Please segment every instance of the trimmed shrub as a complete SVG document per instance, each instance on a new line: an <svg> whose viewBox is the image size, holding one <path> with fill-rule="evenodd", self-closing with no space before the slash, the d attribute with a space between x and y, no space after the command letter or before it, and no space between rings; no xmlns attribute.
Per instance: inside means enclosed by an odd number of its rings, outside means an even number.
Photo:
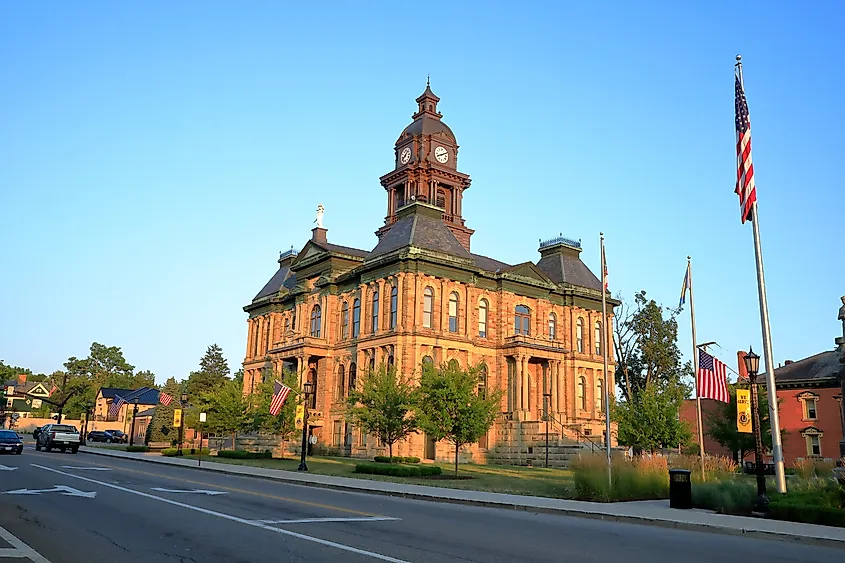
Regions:
<svg viewBox="0 0 845 563"><path fill-rule="evenodd" d="M272 459L272 450L265 450L262 452L251 452L243 450L221 450L217 452L217 457L233 459Z"/></svg>
<svg viewBox="0 0 845 563"><path fill-rule="evenodd" d="M442 474L442 470L439 466L433 465L412 465L386 464L385 463L372 463L356 464L354 472L356 473L393 476L400 477L416 477L438 475Z"/></svg>
<svg viewBox="0 0 845 563"><path fill-rule="evenodd" d="M125 447L125 451L130 452L149 452L150 448L147 446L136 446L132 445L134 446L127 446Z"/></svg>
<svg viewBox="0 0 845 563"><path fill-rule="evenodd" d="M750 512L756 500L757 492L755 483L745 479L733 479L703 483L695 483L692 487L692 502L694 507L708 509L725 514L740 514Z"/></svg>
<svg viewBox="0 0 845 563"><path fill-rule="evenodd" d="M162 456L172 457L176 456L177 452L178 452L178 448L167 448L160 451L160 452Z"/></svg>
<svg viewBox="0 0 845 563"><path fill-rule="evenodd" d="M374 456L374 461L378 463L410 463L415 464L420 462L420 458L416 457L411 457L393 456L392 458L388 456Z"/></svg>
<svg viewBox="0 0 845 563"><path fill-rule="evenodd" d="M201 452L199 452L199 448L190 448L190 455L197 455ZM202 448L201 454L205 456L210 455L210 451L209 448Z"/></svg>

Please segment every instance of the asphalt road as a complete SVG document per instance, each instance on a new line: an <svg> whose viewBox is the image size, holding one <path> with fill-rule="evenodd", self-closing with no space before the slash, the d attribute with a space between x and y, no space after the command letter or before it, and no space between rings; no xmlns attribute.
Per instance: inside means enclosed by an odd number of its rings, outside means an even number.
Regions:
<svg viewBox="0 0 845 563"><path fill-rule="evenodd" d="M600 562L652 563L657 560L731 563L799 561L809 563L843 560L843 550L789 543L517 511L437 503L314 488L91 455L25 450L23 456L0 456L0 472L0 562L28 560L4 557L6 548L39 563L277 562L360 562L387 561L439 563Z"/></svg>

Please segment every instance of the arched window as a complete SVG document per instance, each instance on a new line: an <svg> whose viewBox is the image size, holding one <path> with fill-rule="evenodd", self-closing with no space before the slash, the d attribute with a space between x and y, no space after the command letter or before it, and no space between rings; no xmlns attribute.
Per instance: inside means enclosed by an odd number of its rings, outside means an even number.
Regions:
<svg viewBox="0 0 845 563"><path fill-rule="evenodd" d="M550 340L556 340L556 316L553 312L549 314L548 321L548 326L549 336Z"/></svg>
<svg viewBox="0 0 845 563"><path fill-rule="evenodd" d="M603 385L603 381L600 377L596 382L596 396L595 400L596 406L596 410L601 413L605 412L604 389Z"/></svg>
<svg viewBox="0 0 845 563"><path fill-rule="evenodd" d="M394 366L395 362L394 356L392 354L388 356L387 361L387 366L388 368L392 368Z"/></svg>
<svg viewBox="0 0 845 563"><path fill-rule="evenodd" d="M454 333L458 332L458 294L455 292L450 293L448 313L449 315L449 331Z"/></svg>
<svg viewBox="0 0 845 563"><path fill-rule="evenodd" d="M375 357L375 353L373 351L373 355L369 358L369 371L371 372L375 371L376 365Z"/></svg>
<svg viewBox="0 0 845 563"><path fill-rule="evenodd" d="M478 396L482 398L486 398L487 382L487 368L486 364L482 363L479 369L479 379L477 392Z"/></svg>
<svg viewBox="0 0 845 563"><path fill-rule="evenodd" d="M375 290L373 294L372 301L372 332L374 333L378 331L379 325L379 297L380 295L378 290Z"/></svg>
<svg viewBox="0 0 845 563"><path fill-rule="evenodd" d="M425 355L422 359L421 363L423 367L424 368L428 366L433 366L434 362L432 357L427 355Z"/></svg>
<svg viewBox="0 0 845 563"><path fill-rule="evenodd" d="M297 319L296 313L297 309L296 305L293 306L292 312L291 329L295 331L296 331L297 327L296 323Z"/></svg>
<svg viewBox="0 0 845 563"><path fill-rule="evenodd" d="M312 383L311 393L308 397L309 401L308 409L316 409L317 385L318 383L316 370L312 368L309 372L308 380Z"/></svg>
<svg viewBox="0 0 845 563"><path fill-rule="evenodd" d="M360 324L360 300L356 298L353 303L353 308L352 331L352 338L356 338L359 336Z"/></svg>
<svg viewBox="0 0 845 563"><path fill-rule="evenodd" d="M460 365L458 361L453 358L448 361L447 365L448 365L449 369L455 370L459 370L460 369Z"/></svg>
<svg viewBox="0 0 845 563"><path fill-rule="evenodd" d="M426 287L424 291L423 321L423 328L432 328L432 318L434 295L434 290L430 287Z"/></svg>
<svg viewBox="0 0 845 563"><path fill-rule="evenodd" d="M602 326L600 321L595 323L594 337L595 343L594 341L595 355L602 355Z"/></svg>
<svg viewBox="0 0 845 563"><path fill-rule="evenodd" d="M586 383L586 379L582 376L578 379L577 394L577 402L579 406L582 411L587 411Z"/></svg>
<svg viewBox="0 0 845 563"><path fill-rule="evenodd" d="M350 392L356 389L357 381L357 368L354 362L350 364L348 378L348 388Z"/></svg>
<svg viewBox="0 0 845 563"><path fill-rule="evenodd" d="M398 304L398 287L394 285L391 290L390 305L390 330L395 329L397 324Z"/></svg>
<svg viewBox="0 0 845 563"><path fill-rule="evenodd" d="M584 353L583 332L583 319L578 317L576 324L576 349L578 353Z"/></svg>
<svg viewBox="0 0 845 563"><path fill-rule="evenodd" d="M346 394L345 369L343 365L340 365L338 369L337 380L337 385L336 398L338 402L342 401Z"/></svg>
<svg viewBox="0 0 845 563"><path fill-rule="evenodd" d="M349 306L348 302L344 301L342 307L341 330L341 338L344 340L348 339L349 335Z"/></svg>
<svg viewBox="0 0 845 563"><path fill-rule="evenodd" d="M312 309L311 316L310 335L313 337L320 338L321 334L321 309L320 305L315 305Z"/></svg>
<svg viewBox="0 0 845 563"><path fill-rule="evenodd" d="M284 330L283 334L286 334L289 330L290 323L290 319L286 318L284 320Z"/></svg>
<svg viewBox="0 0 845 563"><path fill-rule="evenodd" d="M487 336L488 306L489 307L487 299L482 299L479 304L479 337L484 338L488 337Z"/></svg>
<svg viewBox="0 0 845 563"><path fill-rule="evenodd" d="M514 333L517 335L530 335L530 311L528 307L523 305L519 305L515 307L514 326Z"/></svg>

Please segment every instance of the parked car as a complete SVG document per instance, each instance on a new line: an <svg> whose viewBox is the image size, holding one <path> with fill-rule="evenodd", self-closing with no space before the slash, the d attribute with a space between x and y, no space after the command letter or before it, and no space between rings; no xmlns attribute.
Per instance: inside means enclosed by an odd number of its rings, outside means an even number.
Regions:
<svg viewBox="0 0 845 563"><path fill-rule="evenodd" d="M87 440L94 442L119 443L126 443L128 440L128 436L120 430L107 430L103 431L92 431L87 434Z"/></svg>
<svg viewBox="0 0 845 563"><path fill-rule="evenodd" d="M112 439L106 441L118 443L128 443L128 435L119 430L108 430L104 432Z"/></svg>
<svg viewBox="0 0 845 563"><path fill-rule="evenodd" d="M110 438L105 431L91 431L87 433L87 441L94 442L107 442Z"/></svg>
<svg viewBox="0 0 845 563"><path fill-rule="evenodd" d="M23 441L20 435L11 430L0 430L0 453L13 453L20 455L23 449Z"/></svg>
<svg viewBox="0 0 845 563"><path fill-rule="evenodd" d="M77 429L73 425L57 424L47 424L41 428L36 444L36 450L40 451L42 447L48 452L55 447L59 448L62 453L71 448L72 453L76 454L80 444L80 435Z"/></svg>

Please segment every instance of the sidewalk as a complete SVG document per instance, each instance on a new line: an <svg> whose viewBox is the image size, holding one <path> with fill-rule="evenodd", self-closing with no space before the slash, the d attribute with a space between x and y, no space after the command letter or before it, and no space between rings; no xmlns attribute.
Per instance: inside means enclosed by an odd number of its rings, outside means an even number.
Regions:
<svg viewBox="0 0 845 563"><path fill-rule="evenodd" d="M474 491L321 475L214 462L203 459L201 468L195 461L142 453L133 453L81 446L79 451L89 454L121 458L223 473L255 477L303 485L374 494L383 494L431 501L448 502L539 512L665 527L797 542L845 549L845 528L841 528L747 517L717 514L701 510L681 510L669 508L668 500L612 503L601 503Z"/></svg>

